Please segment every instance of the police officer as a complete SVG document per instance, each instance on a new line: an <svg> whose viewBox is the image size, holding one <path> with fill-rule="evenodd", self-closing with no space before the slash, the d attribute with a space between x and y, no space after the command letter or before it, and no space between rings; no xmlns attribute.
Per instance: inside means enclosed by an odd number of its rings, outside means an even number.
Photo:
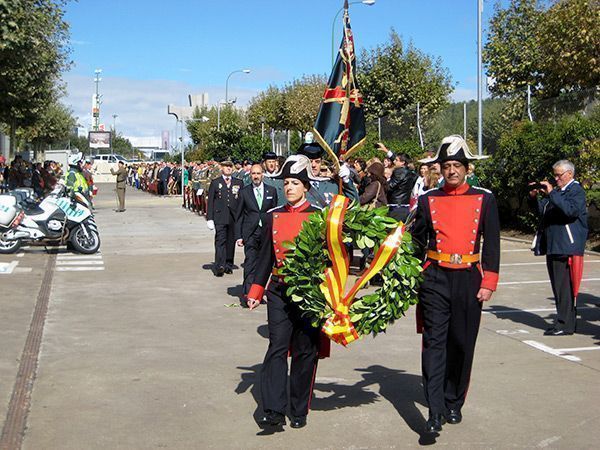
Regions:
<svg viewBox="0 0 600 450"><path fill-rule="evenodd" d="M277 172L278 164L278 159L277 155L273 152L265 152L262 158L263 162L264 174L264 178L263 180L265 184L273 187L276 189L278 198L278 206L282 206L285 202L285 197L283 189L283 180L274 178Z"/></svg>
<svg viewBox="0 0 600 450"><path fill-rule="evenodd" d="M497 286L500 254L499 218L495 199L491 192L481 188L471 187L466 181L468 162L479 158L472 155L465 141L459 136L450 136L443 139L436 156L421 162L440 162L445 183L443 187L426 191L418 200L418 207L412 232L414 241L427 254L423 273L424 279L419 292L419 305L423 321L422 369L424 390L429 409L429 418L426 425L426 433L441 432L444 417L449 424L458 424L462 419L462 409L468 387L481 314L482 303L490 299Z"/></svg>
<svg viewBox="0 0 600 450"><path fill-rule="evenodd" d="M269 346L262 365L261 384L262 407L265 413L258 422L261 427L285 426L285 414L287 409L288 363L288 350L291 354L291 366L289 378L291 420L290 427L295 428L305 427L316 369L319 350L319 329L312 327L310 321L303 317L300 310L287 294L287 286L276 270L282 266L287 250L282 244L286 241L293 241L312 212L320 210L307 201L306 194L310 187L310 181L319 181L312 173L309 160L303 155L293 155L288 158L275 178L283 180L286 199L286 205L274 209L267 214L263 230L263 243L259 254L255 277L248 296L248 305L252 310L260 304L265 288L268 282L267 299L269 338Z"/></svg>
<svg viewBox="0 0 600 450"><path fill-rule="evenodd" d="M75 192L80 192L86 196L88 195L89 187L82 170L81 164L82 158L82 152L77 153L69 156L68 159L69 170L66 179L66 186Z"/></svg>
<svg viewBox="0 0 600 450"><path fill-rule="evenodd" d="M239 194L239 190L243 187L242 181L236 178L232 177L233 164L230 160L226 160L221 163L221 169L222 175L214 179L210 184L208 192L207 205L207 227L211 230L215 230L215 276L220 277L225 273L231 274L233 270L235 247L235 216Z"/></svg>

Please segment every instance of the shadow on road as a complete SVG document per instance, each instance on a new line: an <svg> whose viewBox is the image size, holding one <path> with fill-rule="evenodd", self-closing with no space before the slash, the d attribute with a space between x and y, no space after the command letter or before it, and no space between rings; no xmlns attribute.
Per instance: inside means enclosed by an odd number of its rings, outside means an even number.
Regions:
<svg viewBox="0 0 600 450"><path fill-rule="evenodd" d="M435 443L437 435L422 433L425 426L425 419L417 407L418 404L424 405L424 401L420 376L407 373L402 370L392 369L379 365L373 365L366 368L354 369L362 374L362 380L352 385L316 382L314 386L315 395L311 404L311 409L317 411L329 411L343 408L354 407L375 403L382 397L391 403L405 422L419 437L418 442L422 445L430 445ZM238 395L249 391L257 405L253 415L256 421L262 412L260 405L260 374L262 363L247 367L238 366L237 369L244 371L241 375L241 379L235 390ZM272 434L281 430L264 430L258 435ZM327 397L321 397L318 393L329 393Z"/></svg>

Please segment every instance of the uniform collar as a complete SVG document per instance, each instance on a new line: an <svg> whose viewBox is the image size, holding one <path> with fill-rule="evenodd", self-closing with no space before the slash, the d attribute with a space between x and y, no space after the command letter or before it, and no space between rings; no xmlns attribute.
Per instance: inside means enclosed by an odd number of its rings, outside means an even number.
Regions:
<svg viewBox="0 0 600 450"><path fill-rule="evenodd" d="M300 204L296 205L292 205L289 203L285 203L285 208L287 212L301 212L307 209L310 205L310 204L305 198Z"/></svg>
<svg viewBox="0 0 600 450"><path fill-rule="evenodd" d="M464 194L469 190L470 186L466 181L461 185L455 188L451 187L446 183L442 186L443 191L447 194L450 195L460 195Z"/></svg>

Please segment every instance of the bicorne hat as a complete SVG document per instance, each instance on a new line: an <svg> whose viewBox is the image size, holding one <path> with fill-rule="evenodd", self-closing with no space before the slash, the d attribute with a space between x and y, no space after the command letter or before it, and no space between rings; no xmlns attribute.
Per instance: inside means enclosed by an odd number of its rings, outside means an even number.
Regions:
<svg viewBox="0 0 600 450"><path fill-rule="evenodd" d="M229 159L228 158L224 158L220 163L221 166L226 166L233 167L233 162Z"/></svg>
<svg viewBox="0 0 600 450"><path fill-rule="evenodd" d="M278 179L293 178L303 181L324 181L329 180L329 178L315 177L312 172L311 163L307 157L303 155L290 155L285 161L280 171L272 175L270 178Z"/></svg>
<svg viewBox="0 0 600 450"><path fill-rule="evenodd" d="M263 161L270 160L277 160L278 157L274 152L271 151L263 153L262 157Z"/></svg>
<svg viewBox="0 0 600 450"><path fill-rule="evenodd" d="M459 135L452 135L444 138L441 143L435 156L419 160L419 162L428 164L431 163L442 163L448 161L458 161L462 163L466 166L471 161L479 160L489 158L489 155L478 156L472 154L465 140Z"/></svg>

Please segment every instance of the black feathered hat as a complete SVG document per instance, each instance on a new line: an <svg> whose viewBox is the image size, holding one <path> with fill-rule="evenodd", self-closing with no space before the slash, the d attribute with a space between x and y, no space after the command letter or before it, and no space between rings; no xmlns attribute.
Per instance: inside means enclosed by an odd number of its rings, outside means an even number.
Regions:
<svg viewBox="0 0 600 450"><path fill-rule="evenodd" d="M324 181L329 180L329 178L315 177L312 172L311 163L307 157L303 155L290 155L285 161L280 171L269 177L271 178L278 179L295 178L304 182L315 181Z"/></svg>
<svg viewBox="0 0 600 450"><path fill-rule="evenodd" d="M452 135L444 138L441 143L435 156L419 160L419 162L428 164L431 163L442 163L448 161L458 161L467 166L469 162L489 158L489 155L478 156L472 154L465 140L460 135Z"/></svg>

